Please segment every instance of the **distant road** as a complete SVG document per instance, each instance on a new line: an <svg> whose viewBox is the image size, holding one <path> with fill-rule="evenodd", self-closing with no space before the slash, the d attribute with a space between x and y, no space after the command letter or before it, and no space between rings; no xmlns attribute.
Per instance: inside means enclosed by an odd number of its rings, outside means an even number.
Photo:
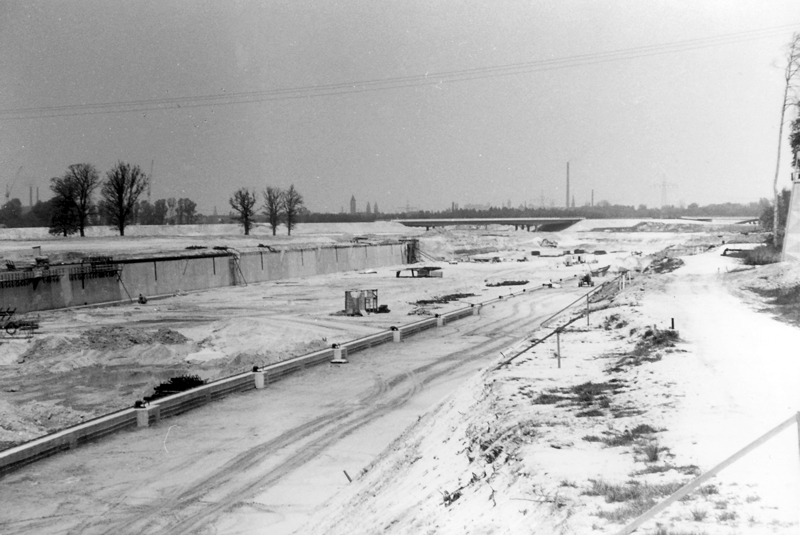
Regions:
<svg viewBox="0 0 800 535"><path fill-rule="evenodd" d="M580 217L570 218L550 218L546 217L534 218L524 218L463 218L441 219L415 219L395 220L399 223L408 227L424 227L428 229L435 227L451 226L502 225L513 226L516 228L524 228L530 232L532 226L536 230L556 231L564 229L584 219Z"/></svg>

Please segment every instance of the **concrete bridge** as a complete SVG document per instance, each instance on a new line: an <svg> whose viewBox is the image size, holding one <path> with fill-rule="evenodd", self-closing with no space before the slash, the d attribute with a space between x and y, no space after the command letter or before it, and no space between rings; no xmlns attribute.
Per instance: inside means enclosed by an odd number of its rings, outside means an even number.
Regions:
<svg viewBox="0 0 800 535"><path fill-rule="evenodd" d="M530 231L533 226L534 231L555 231L562 230L584 219L581 217L567 218L551 217L523 217L521 218L462 218L440 219L416 219L394 220L397 222L409 227L425 227L427 231L434 227L469 225L474 226L503 225L514 226L516 231L520 228Z"/></svg>

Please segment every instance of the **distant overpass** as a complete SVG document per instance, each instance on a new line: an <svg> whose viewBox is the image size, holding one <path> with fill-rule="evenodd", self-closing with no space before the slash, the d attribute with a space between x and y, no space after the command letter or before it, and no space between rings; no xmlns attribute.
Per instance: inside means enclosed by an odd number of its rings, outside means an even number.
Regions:
<svg viewBox="0 0 800 535"><path fill-rule="evenodd" d="M747 216L682 216L681 219L705 222L736 224L757 224L759 221L759 217Z"/></svg>
<svg viewBox="0 0 800 535"><path fill-rule="evenodd" d="M441 219L414 219L394 220L408 227L425 227L427 231L434 227L457 226L478 226L499 225L514 226L516 231L521 228L526 230L553 231L562 230L584 219L580 217L568 218L546 217L531 218L524 217L520 218L463 218Z"/></svg>

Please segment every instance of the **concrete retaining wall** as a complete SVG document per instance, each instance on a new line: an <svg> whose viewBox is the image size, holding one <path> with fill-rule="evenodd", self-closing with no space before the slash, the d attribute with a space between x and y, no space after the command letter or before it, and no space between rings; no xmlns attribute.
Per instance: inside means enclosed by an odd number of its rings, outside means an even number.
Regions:
<svg viewBox="0 0 800 535"><path fill-rule="evenodd" d="M0 475L11 472L23 466L90 441L95 440L124 429L154 425L162 419L178 415L233 393L246 391L256 388L261 388L282 377L311 366L330 361L338 351L344 356L389 342L399 342L411 335L441 326L447 323L479 314L482 307L490 303L506 300L512 297L525 294L526 289L518 292L445 313L433 318L428 318L396 328L383 331L341 344L336 348L324 349L266 366L257 371L243 373L215 381L188 391L162 398L143 408L132 408L113 413L0 452Z"/></svg>
<svg viewBox="0 0 800 535"><path fill-rule="evenodd" d="M4 307L16 308L18 313L114 302L137 298L139 294L146 296L168 295L179 291L194 291L240 284L303 277L353 270L361 270L405 263L405 246L401 244L383 244L324 247L276 252L258 251L237 254L224 252L187 257L136 259L119 261L112 264L59 266L46 270L11 272L0 274L0 303Z"/></svg>

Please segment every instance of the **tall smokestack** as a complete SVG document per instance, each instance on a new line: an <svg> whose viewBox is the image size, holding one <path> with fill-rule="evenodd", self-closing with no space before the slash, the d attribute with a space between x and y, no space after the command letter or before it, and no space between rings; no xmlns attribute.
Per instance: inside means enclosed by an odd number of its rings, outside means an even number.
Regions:
<svg viewBox="0 0 800 535"><path fill-rule="evenodd" d="M33 207L33 187L31 184L29 191L29 206Z"/></svg>
<svg viewBox="0 0 800 535"><path fill-rule="evenodd" d="M566 186L566 207L569 208L570 204L570 192L569 171L569 162L567 162Z"/></svg>
<svg viewBox="0 0 800 535"><path fill-rule="evenodd" d="M591 205L593 208L594 204L594 191L592 188L591 193Z"/></svg>

